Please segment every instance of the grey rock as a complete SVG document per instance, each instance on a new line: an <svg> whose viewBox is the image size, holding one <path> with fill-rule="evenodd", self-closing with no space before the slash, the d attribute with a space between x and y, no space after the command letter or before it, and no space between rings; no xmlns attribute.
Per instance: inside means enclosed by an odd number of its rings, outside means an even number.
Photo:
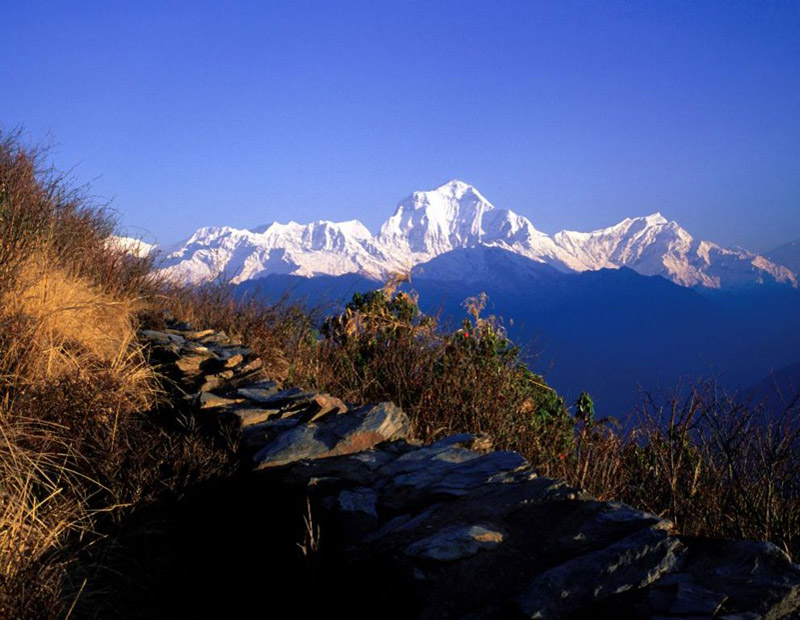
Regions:
<svg viewBox="0 0 800 620"><path fill-rule="evenodd" d="M710 617L717 613L717 612L728 597L724 594L709 590L695 584L687 583L681 583L678 586L675 598L669 610L672 615L682 615L680 616L693 615Z"/></svg>
<svg viewBox="0 0 800 620"><path fill-rule="evenodd" d="M263 366L263 360L259 357L257 357L243 365L236 367L236 375L242 378L252 378L252 376L258 373Z"/></svg>
<svg viewBox="0 0 800 620"><path fill-rule="evenodd" d="M320 393L315 396L308 405L308 413L310 416L309 421L313 421L318 420L330 414L342 414L347 412L348 408L341 400L326 393Z"/></svg>
<svg viewBox="0 0 800 620"><path fill-rule="evenodd" d="M211 335L215 333L213 329L209 329L205 330L186 331L183 335L187 340L192 340L197 341L203 338Z"/></svg>
<svg viewBox="0 0 800 620"><path fill-rule="evenodd" d="M670 576L664 580L666 584L688 582L693 586L705 589L727 597L723 608L727 614L755 614L759 617L770 618L781 618L800 609L800 567L794 565L786 554L772 543L752 541L730 541L681 537L689 549L686 565L680 576Z"/></svg>
<svg viewBox="0 0 800 620"><path fill-rule="evenodd" d="M238 395L249 399L263 405L267 405L271 407L279 408L291 403L295 403L299 401L303 403L309 402L317 393L303 390L299 388L293 388L281 391L274 387L260 388L245 386L236 390Z"/></svg>
<svg viewBox="0 0 800 620"><path fill-rule="evenodd" d="M397 508L426 502L446 496L456 496L463 495L489 482L500 482L506 477L527 467L529 463L516 452L492 452L484 455L459 447L465 436L454 438L411 451L388 464L379 472L385 481L379 489L387 506Z"/></svg>
<svg viewBox="0 0 800 620"><path fill-rule="evenodd" d="M238 405L244 401L241 399L235 399L218 396L206 391L197 394L195 400L197 407L201 409L206 409L229 408Z"/></svg>
<svg viewBox="0 0 800 620"><path fill-rule="evenodd" d="M351 490L345 490L340 493L338 497L338 509L344 512L354 513L359 512L377 518L377 512L376 508L377 500L377 493L372 489L365 487L358 487Z"/></svg>
<svg viewBox="0 0 800 620"><path fill-rule="evenodd" d="M305 461L297 464L280 472L282 480L287 484L294 486L307 487L311 478L320 478L335 479L340 481L339 487L372 487L377 479L377 471L384 465L398 456L394 443L388 444L382 444L372 449L347 455L311 461ZM274 472L274 470L262 470L261 473ZM274 423L292 421L288 420L273 421Z"/></svg>
<svg viewBox="0 0 800 620"><path fill-rule="evenodd" d="M263 423L280 414L280 410L267 408L244 405L240 405L229 409L230 413L238 420L240 426L245 427Z"/></svg>
<svg viewBox="0 0 800 620"><path fill-rule="evenodd" d="M139 335L149 342L158 343L174 343L181 344L186 338L177 334L171 334L171 333L154 330L141 330Z"/></svg>
<svg viewBox="0 0 800 620"><path fill-rule="evenodd" d="M224 373L216 373L218 374L206 375L203 382L198 389L199 392L207 392L215 390L218 390L225 385L225 382L233 376L233 372L228 375Z"/></svg>
<svg viewBox="0 0 800 620"><path fill-rule="evenodd" d="M318 421L296 427L279 434L259 451L254 458L258 468L275 467L306 459L315 459L354 453L367 449L382 442L404 437L408 433L409 421L405 413L392 403L382 403L337 416L329 416Z"/></svg>
<svg viewBox="0 0 800 620"><path fill-rule="evenodd" d="M669 536L663 529L645 528L605 548L571 559L540 574L518 599L521 611L529 618L556 618L563 617L582 607L591 605L616 594L648 585L676 566L682 547L677 538Z"/></svg>
<svg viewBox="0 0 800 620"><path fill-rule="evenodd" d="M222 360L228 362L233 359L237 358L242 359L253 355L253 351L249 348L236 346L225 346L221 347L214 347L214 353ZM230 366L237 365L233 363L228 365Z"/></svg>
<svg viewBox="0 0 800 620"><path fill-rule="evenodd" d="M201 371L201 366L211 357L210 353L205 355L199 354L184 355L175 362L175 366L184 374L199 374Z"/></svg>
<svg viewBox="0 0 800 620"><path fill-rule="evenodd" d="M199 342L206 345L210 344L227 345L231 344L229 337L223 332L215 332L212 330L206 330L210 332L205 335L193 338Z"/></svg>
<svg viewBox="0 0 800 620"><path fill-rule="evenodd" d="M472 556L483 550L495 549L504 539L503 533L493 526L474 524L472 525L457 525L449 527L412 544L406 549L405 554L414 557L442 562L449 562Z"/></svg>
<svg viewBox="0 0 800 620"><path fill-rule="evenodd" d="M180 344L180 350L185 353L194 354L204 355L208 357L212 357L213 355L209 348L205 346L190 340L186 340Z"/></svg>
<svg viewBox="0 0 800 620"><path fill-rule="evenodd" d="M269 442L270 437L300 425L301 419L270 419L266 421L252 424L242 427L241 432L242 445L247 448L251 449L255 448L259 449Z"/></svg>

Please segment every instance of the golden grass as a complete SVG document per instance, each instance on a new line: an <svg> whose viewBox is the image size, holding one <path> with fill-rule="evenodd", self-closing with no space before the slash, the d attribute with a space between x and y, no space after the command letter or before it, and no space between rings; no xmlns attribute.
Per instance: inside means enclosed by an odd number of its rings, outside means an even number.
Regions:
<svg viewBox="0 0 800 620"><path fill-rule="evenodd" d="M25 346L30 352L28 363L29 378L39 380L56 378L83 368L86 357L117 366L122 362L136 337L132 317L137 304L130 300L116 298L102 292L84 279L74 275L53 261L44 252L28 260L21 269L14 290L7 291L3 297L4 314L21 319L28 327Z"/></svg>
<svg viewBox="0 0 800 620"><path fill-rule="evenodd" d="M0 131L0 618L60 618L94 614L93 603L105 591L102 580L115 571L101 565L116 546L112 532L133 511L233 466L227 448L221 448L159 409L163 393L135 334L144 315L158 316L175 290L157 282L150 272L151 262L108 247L114 223L108 212L42 162L42 152L22 146L19 134Z"/></svg>

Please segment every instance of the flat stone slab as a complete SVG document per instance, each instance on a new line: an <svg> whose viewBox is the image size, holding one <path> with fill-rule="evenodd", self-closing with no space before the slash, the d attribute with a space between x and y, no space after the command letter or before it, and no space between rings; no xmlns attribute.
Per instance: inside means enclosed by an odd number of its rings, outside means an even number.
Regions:
<svg viewBox="0 0 800 620"><path fill-rule="evenodd" d="M237 394L254 401L262 405L267 405L273 407L281 407L292 403L296 403L300 404L310 402L317 394L317 392L303 390L299 388L293 388L285 390L274 390L271 388L259 388L244 386L237 390Z"/></svg>
<svg viewBox="0 0 800 620"><path fill-rule="evenodd" d="M229 409L229 413L233 415L238 421L241 427L246 427L259 424L267 421L272 418L280 415L280 410L248 405L249 404L242 404Z"/></svg>
<svg viewBox="0 0 800 620"><path fill-rule="evenodd" d="M184 336L155 330L141 330L138 334L146 340L151 342L163 344L170 343L174 343L178 344L183 343L185 339Z"/></svg>
<svg viewBox="0 0 800 620"><path fill-rule="evenodd" d="M377 517L376 507L377 499L377 494L373 489L366 487L358 487L351 490L343 490L339 495L337 499L338 509L343 512L356 513L363 513L369 516Z"/></svg>
<svg viewBox="0 0 800 620"><path fill-rule="evenodd" d="M563 617L583 607L589 607L611 596L647 586L675 567L683 548L679 540L662 529L644 528L605 548L583 555L578 556L543 572L526 589L517 600L521 611L527 618L554 618Z"/></svg>
<svg viewBox="0 0 800 620"><path fill-rule="evenodd" d="M207 391L201 391L196 396L196 403L199 409L220 409L233 407L243 402L243 399L229 398L215 395Z"/></svg>
<svg viewBox="0 0 800 620"><path fill-rule="evenodd" d="M405 437L409 427L409 420L405 413L392 403L381 403L337 416L328 416L318 421L294 427L279 434L265 445L253 458L258 469L286 465L297 461L330 457L363 451L383 442Z"/></svg>
<svg viewBox="0 0 800 620"><path fill-rule="evenodd" d="M379 485L383 501L388 507L399 508L448 496L463 495L487 483L500 480L527 467L529 463L516 452L494 452L482 454L460 447L467 436L458 436L453 440L447 440L413 450L386 465L379 473L384 482Z"/></svg>
<svg viewBox="0 0 800 620"><path fill-rule="evenodd" d="M496 527L481 525L456 525L445 529L411 544L405 551L406 555L427 560L442 562L449 562L472 556L483 550L493 549L503 542L504 534Z"/></svg>

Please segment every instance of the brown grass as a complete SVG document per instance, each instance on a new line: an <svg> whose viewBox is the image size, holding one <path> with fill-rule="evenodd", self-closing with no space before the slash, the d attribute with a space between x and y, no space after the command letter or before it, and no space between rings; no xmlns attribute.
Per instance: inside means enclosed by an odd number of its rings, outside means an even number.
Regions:
<svg viewBox="0 0 800 620"><path fill-rule="evenodd" d="M179 423L161 423L157 410L163 393L135 338L141 314L156 307L164 286L150 275L150 262L115 250L107 240L115 225L108 212L54 171L42 165L42 153L22 146L18 134L0 134L0 618L57 618L91 612L91 605L103 588L96 575L109 571L87 559L89 549L106 545L104 535L128 513L231 466L228 453Z"/></svg>
<svg viewBox="0 0 800 620"><path fill-rule="evenodd" d="M25 325L27 333L24 341L26 352L25 368L27 380L38 381L58 378L81 369L91 360L108 364L121 372L130 371L129 381L132 388L148 378L136 359L134 317L138 304L136 300L116 297L100 290L84 278L72 274L43 251L20 266L15 288L5 291L1 300L6 316L15 317L18 324Z"/></svg>

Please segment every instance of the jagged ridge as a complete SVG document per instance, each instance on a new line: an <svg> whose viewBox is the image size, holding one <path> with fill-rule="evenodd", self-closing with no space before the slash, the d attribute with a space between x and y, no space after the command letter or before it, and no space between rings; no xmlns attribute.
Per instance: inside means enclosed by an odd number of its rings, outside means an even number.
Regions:
<svg viewBox="0 0 800 620"><path fill-rule="evenodd" d="M751 283L780 282L798 286L796 273L763 257L742 249L727 249L711 242L696 240L675 222L668 220L659 213L625 220L613 226L592 232L562 231L551 236L536 229L528 219L509 210L496 208L475 187L454 179L435 189L415 192L401 203L375 236L359 221L335 222L321 220L306 225L273 223L251 230L217 227L201 228L184 243L162 250L158 269L171 277L196 284L222 276L236 283L270 274L289 274L303 276L357 274L379 280L456 249L480 246L500 247L562 271L581 271L628 267L644 275L660 275L682 286L719 287Z"/></svg>

